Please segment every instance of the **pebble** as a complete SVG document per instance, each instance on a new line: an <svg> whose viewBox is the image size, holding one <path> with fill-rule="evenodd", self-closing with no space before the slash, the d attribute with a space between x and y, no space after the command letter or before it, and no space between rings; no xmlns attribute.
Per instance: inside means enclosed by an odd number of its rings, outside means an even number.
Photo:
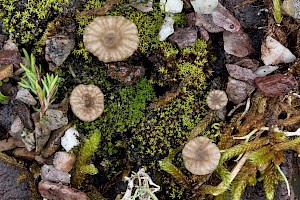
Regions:
<svg viewBox="0 0 300 200"><path fill-rule="evenodd" d="M259 61L258 61L254 59L251 59L245 58L233 64L250 69L253 71L255 71L259 66Z"/></svg>
<svg viewBox="0 0 300 200"><path fill-rule="evenodd" d="M181 0L160 0L160 6L161 10L162 10L168 13L181 13L181 12L183 8L183 1Z"/></svg>
<svg viewBox="0 0 300 200"><path fill-rule="evenodd" d="M13 155L16 157L22 158L28 160L35 160L36 153L33 151L27 151L26 148L16 148L15 150L14 148Z"/></svg>
<svg viewBox="0 0 300 200"><path fill-rule="evenodd" d="M64 116L63 112L59 110L49 109L46 112L46 119L45 123L49 128L51 131L54 130L58 129L68 124L68 118L65 116Z"/></svg>
<svg viewBox="0 0 300 200"><path fill-rule="evenodd" d="M49 139L50 137L51 132L47 125L43 124L45 123L36 122L35 125L35 132L36 152L40 152Z"/></svg>
<svg viewBox="0 0 300 200"><path fill-rule="evenodd" d="M218 4L218 0L195 0L191 1L191 3L193 7L195 12L203 14L209 14L213 13L216 8L217 8Z"/></svg>
<svg viewBox="0 0 300 200"><path fill-rule="evenodd" d="M49 68L52 72L53 71L65 61L73 48L74 48L75 44L75 41L67 36L63 35L56 35L52 37L49 37L46 39L45 56L46 61L49 63Z"/></svg>
<svg viewBox="0 0 300 200"><path fill-rule="evenodd" d="M41 176L42 180L46 181L50 181L65 184L69 184L70 182L71 175L69 173L61 171L57 169L52 165L46 165L46 164L41 167Z"/></svg>
<svg viewBox="0 0 300 200"><path fill-rule="evenodd" d="M129 2L131 6L143 12L149 12L153 11L153 6L152 8L153 2L153 0L148 0L147 3L140 2L139 0L130 0Z"/></svg>
<svg viewBox="0 0 300 200"><path fill-rule="evenodd" d="M280 43L276 40L270 36L267 36L266 40L261 46L261 58L265 65L275 65L281 63L290 63L296 60L295 54L294 56L291 51L285 47Z"/></svg>
<svg viewBox="0 0 300 200"><path fill-rule="evenodd" d="M13 64L14 68L14 69L18 69L20 68L20 64L22 60L21 57L20 53L18 51L14 50L5 50L0 52L0 65L4 65Z"/></svg>
<svg viewBox="0 0 300 200"><path fill-rule="evenodd" d="M76 200L89 200L88 196L83 192L77 190L77 189L67 186L56 183L54 183L47 181L40 181L38 185L38 189L42 197L48 199L53 199Z"/></svg>
<svg viewBox="0 0 300 200"><path fill-rule="evenodd" d="M24 103L21 101L17 99L15 99L13 103L13 109L17 114L20 118L25 127L30 130L33 130L33 124L31 120L30 110L29 106Z"/></svg>
<svg viewBox="0 0 300 200"><path fill-rule="evenodd" d="M23 131L22 136L21 134L22 138L23 143L24 141L25 147L28 151L32 151L35 147L35 136L34 132L27 132Z"/></svg>
<svg viewBox="0 0 300 200"><path fill-rule="evenodd" d="M255 83L254 82L255 77L256 79L256 74L251 71L253 70L246 68L244 68L234 64L226 64L226 67L229 74L232 78L239 80L245 81L251 84Z"/></svg>
<svg viewBox="0 0 300 200"><path fill-rule="evenodd" d="M17 92L16 99L17 99L25 103L26 104L31 105L33 106L37 104L37 101L36 100L27 89L22 88Z"/></svg>
<svg viewBox="0 0 300 200"><path fill-rule="evenodd" d="M300 19L300 0L284 0L282 4L282 8L285 12L287 14L295 19Z"/></svg>
<svg viewBox="0 0 300 200"><path fill-rule="evenodd" d="M287 94L292 91L296 91L298 88L298 83L294 76L291 74L285 74L287 75L281 74L273 74L275 75L271 75L262 77L256 77L255 82L260 91L266 96L272 97L276 97Z"/></svg>
<svg viewBox="0 0 300 200"><path fill-rule="evenodd" d="M186 47L191 46L196 42L197 36L197 32L195 28L189 27L185 27L187 28L178 28L169 38L173 43L177 44L180 49L182 49Z"/></svg>
<svg viewBox="0 0 300 200"><path fill-rule="evenodd" d="M72 168L76 160L76 158L74 154L72 154L62 151L58 152L56 152L54 156L53 163L54 167L57 169L65 172L69 172Z"/></svg>
<svg viewBox="0 0 300 200"><path fill-rule="evenodd" d="M204 14L196 13L195 18L195 25L201 27L202 27L207 31L211 33L215 33L222 32L225 30L223 28L215 24L213 20L212 15L206 14Z"/></svg>
<svg viewBox="0 0 300 200"><path fill-rule="evenodd" d="M13 75L13 64L9 64L2 66L0 64L0 81L6 78L12 77Z"/></svg>
<svg viewBox="0 0 300 200"><path fill-rule="evenodd" d="M70 128L71 125L69 124L61 128L56 130L52 133L50 138L47 144L41 152L41 156L44 158L47 158L51 156L60 148L61 144L61 138L64 134L67 129Z"/></svg>
<svg viewBox="0 0 300 200"><path fill-rule="evenodd" d="M10 137L7 139L0 140L0 152L7 151L13 149L17 147L24 147L24 143L19 139L11 137Z"/></svg>
<svg viewBox="0 0 300 200"><path fill-rule="evenodd" d="M11 136L17 138L21 138L21 135L24 128L24 126L19 116L16 116L14 119L9 132Z"/></svg>
<svg viewBox="0 0 300 200"><path fill-rule="evenodd" d="M64 136L61 139L61 144L66 151L69 152L73 147L78 145L79 143L78 139L77 139L79 136L79 132L75 129L72 127L70 128L66 131Z"/></svg>
<svg viewBox="0 0 300 200"><path fill-rule="evenodd" d="M159 39L159 41L163 41L169 36L174 33L174 29L173 24L174 26L174 22L172 18L173 17L166 16L163 23L161 27L158 35Z"/></svg>
<svg viewBox="0 0 300 200"><path fill-rule="evenodd" d="M226 52L227 53L235 56L241 58L245 57L251 54L254 50L249 40L249 39L248 35L241 30L237 31L239 32L232 32L224 31L223 34L224 45L224 49Z"/></svg>
<svg viewBox="0 0 300 200"><path fill-rule="evenodd" d="M262 66L258 68L255 72L255 73L258 77L262 77L267 75L273 72L279 68L278 66Z"/></svg>
<svg viewBox="0 0 300 200"><path fill-rule="evenodd" d="M251 92L256 88L250 84L243 81L238 80L231 78L229 78L229 80L227 84L226 92L229 100L236 104L239 104L245 100L250 92Z"/></svg>

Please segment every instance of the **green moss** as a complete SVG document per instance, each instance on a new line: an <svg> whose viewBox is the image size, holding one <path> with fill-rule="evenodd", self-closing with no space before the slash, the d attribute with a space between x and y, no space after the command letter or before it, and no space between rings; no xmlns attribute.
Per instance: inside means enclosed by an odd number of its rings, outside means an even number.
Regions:
<svg viewBox="0 0 300 200"><path fill-rule="evenodd" d="M79 187L84 179L85 174L94 174L98 173L98 171L93 164L88 164L88 162L99 147L99 143L101 138L101 132L98 130L94 130L89 137L90 138L85 139L84 143L77 154L77 158L76 161L72 175L72 182L75 186Z"/></svg>
<svg viewBox="0 0 300 200"><path fill-rule="evenodd" d="M38 35L40 35L44 30L39 27L41 26L36 26L36 23L40 25L46 22L48 18L53 17L53 13L62 13L64 6L68 5L69 0L30 0L24 5L22 1L12 0L8 1L4 0L0 0L0 10L2 10L1 15L3 19L4 32L10 36L8 37L18 44L25 44L29 42L36 41Z"/></svg>

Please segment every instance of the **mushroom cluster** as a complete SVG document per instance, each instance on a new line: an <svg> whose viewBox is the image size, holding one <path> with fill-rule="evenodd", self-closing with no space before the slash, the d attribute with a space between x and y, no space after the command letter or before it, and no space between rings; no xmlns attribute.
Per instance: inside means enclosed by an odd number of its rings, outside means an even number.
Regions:
<svg viewBox="0 0 300 200"><path fill-rule="evenodd" d="M139 38L138 35L138 30L135 24L129 20L122 16L102 16L94 19L85 29L83 37L83 41L86 49L94 55L98 57L98 59L104 62L111 62L120 61L124 60L133 54L138 47Z"/></svg>
<svg viewBox="0 0 300 200"><path fill-rule="evenodd" d="M196 175L204 175L212 173L217 167L218 164L221 156L220 152L216 144L212 143L209 138L201 136L193 139L188 142L184 147L182 151L182 156L184 163L185 166L187 170Z"/></svg>
<svg viewBox="0 0 300 200"><path fill-rule="evenodd" d="M70 102L71 108L73 112L80 120L90 122L95 120L103 113L104 107L104 96L100 88L94 85L86 85L80 84L74 88L70 96Z"/></svg>

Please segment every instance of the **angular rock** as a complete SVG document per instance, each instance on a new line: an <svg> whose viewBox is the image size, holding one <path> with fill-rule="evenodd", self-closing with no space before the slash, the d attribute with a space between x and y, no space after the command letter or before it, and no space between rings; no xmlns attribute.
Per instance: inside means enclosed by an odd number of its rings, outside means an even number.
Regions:
<svg viewBox="0 0 300 200"><path fill-rule="evenodd" d="M149 12L153 11L153 6L152 8L153 2L153 0L148 0L147 3L142 2L134 0L130 0L129 2L131 6L143 12Z"/></svg>
<svg viewBox="0 0 300 200"><path fill-rule="evenodd" d="M24 147L24 143L19 139L18 139L11 137L7 139L0 140L0 152L5 151L7 151L13 149L17 147Z"/></svg>
<svg viewBox="0 0 300 200"><path fill-rule="evenodd" d="M216 25L225 29L226 31L231 32L238 32L240 29L240 24L238 20L224 7L219 3L218 4L218 5L214 12L212 13L212 17L213 21Z"/></svg>
<svg viewBox="0 0 300 200"><path fill-rule="evenodd" d="M198 13L194 12L190 12L192 13L189 13L186 15L187 21L188 26L193 27L195 26L196 20L196 14Z"/></svg>
<svg viewBox="0 0 300 200"><path fill-rule="evenodd" d="M11 64L7 64L9 65L0 66L0 81L6 78L12 77L13 75L13 65Z"/></svg>
<svg viewBox="0 0 300 200"><path fill-rule="evenodd" d="M31 105L36 105L37 103L36 99L35 99L27 89L21 88L18 92L16 98L17 99L21 101L26 104Z"/></svg>
<svg viewBox="0 0 300 200"><path fill-rule="evenodd" d="M47 125L46 125L42 123L36 122L35 125L35 132L36 152L40 152L41 150L47 142L49 140L51 132Z"/></svg>
<svg viewBox="0 0 300 200"><path fill-rule="evenodd" d="M10 129L10 132L9 132L11 136L17 138L21 138L21 135L24 128L24 126L19 116L17 116L15 117Z"/></svg>
<svg viewBox="0 0 300 200"><path fill-rule="evenodd" d="M24 141L25 147L28 151L32 151L35 147L35 136L34 132L27 132L23 131L22 136L21 134L22 138L23 143Z"/></svg>
<svg viewBox="0 0 300 200"><path fill-rule="evenodd" d="M29 106L22 102L22 101L16 99L14 100L13 109L17 114L20 118L25 127L31 130L33 129L33 124L31 120L31 118Z"/></svg>
<svg viewBox="0 0 300 200"><path fill-rule="evenodd" d="M29 160L33 160L35 159L36 153L33 151L27 151L26 148L16 148L15 150L14 148L13 154L16 158L17 157Z"/></svg>
<svg viewBox="0 0 300 200"><path fill-rule="evenodd" d="M292 91L297 91L298 87L298 83L294 76L291 74L283 75L285 74L273 74L275 75L271 75L263 77L256 77L255 82L260 91L266 96L272 97L276 97L287 94Z"/></svg>
<svg viewBox="0 0 300 200"><path fill-rule="evenodd" d="M245 81L251 84L255 83L254 82L255 77L256 79L256 74L253 73L251 69L243 68L237 65L231 64L226 64L226 67L229 74L232 78L239 80Z"/></svg>
<svg viewBox="0 0 300 200"><path fill-rule="evenodd" d="M107 72L109 76L122 82L129 85L133 84L133 83L145 74L145 68L142 66L135 66L124 64L119 64L113 65L115 64L110 64L109 63Z"/></svg>
<svg viewBox="0 0 300 200"><path fill-rule="evenodd" d="M185 28L178 28L169 38L173 43L177 44L180 49L182 49L186 47L191 46L196 42L197 36L197 30L196 32L195 28L187 27Z"/></svg>
<svg viewBox="0 0 300 200"><path fill-rule="evenodd" d="M183 1L179 0L160 0L160 6L161 10L162 10L168 13L180 13L182 11L183 7Z"/></svg>
<svg viewBox="0 0 300 200"><path fill-rule="evenodd" d="M70 128L71 125L70 124L54 131L51 136L47 144L41 152L41 156L44 158L47 158L54 154L60 147L61 145L61 138L64 134L67 129Z"/></svg>
<svg viewBox="0 0 300 200"><path fill-rule="evenodd" d="M55 130L64 126L68 124L68 118L65 116L64 116L63 112L59 110L49 109L46 112L46 119L45 123L48 127L51 130Z"/></svg>
<svg viewBox="0 0 300 200"><path fill-rule="evenodd" d="M233 64L250 69L253 71L255 71L259 66L259 61L258 61L254 59L250 59L247 58L243 59Z"/></svg>
<svg viewBox="0 0 300 200"><path fill-rule="evenodd" d="M290 63L296 60L296 58L292 53L290 50L285 47L280 43L276 40L270 36L267 36L265 43L264 41L261 47L261 58L265 65L275 65L281 63Z"/></svg>
<svg viewBox="0 0 300 200"><path fill-rule="evenodd" d="M10 40L5 41L5 43L3 47L3 50L5 50L18 51L18 47L17 46L13 41L9 39Z"/></svg>
<svg viewBox="0 0 300 200"><path fill-rule="evenodd" d="M54 167L59 170L66 172L72 171L71 170L76 160L75 154L71 154L66 152L60 151L61 152L56 152L54 156L53 163Z"/></svg>
<svg viewBox="0 0 300 200"><path fill-rule="evenodd" d="M12 50L5 50L1 52L0 53L0 65L4 65L13 64L14 68L15 69L16 69L20 68L20 64L22 60L20 55L18 51Z"/></svg>
<svg viewBox="0 0 300 200"><path fill-rule="evenodd" d="M223 32L224 48L224 49L226 52L226 53L242 58L247 56L251 54L254 50L249 40L249 39L248 35L241 30L237 31L239 32L229 32L227 31Z"/></svg>
<svg viewBox="0 0 300 200"><path fill-rule="evenodd" d="M258 77L262 77L267 75L271 73L279 68L278 66L261 66L263 67L259 67L255 72L255 73Z"/></svg>
<svg viewBox="0 0 300 200"><path fill-rule="evenodd" d="M52 165L43 165L41 168L41 176L42 180L46 181L50 181L59 183L68 184L70 183L70 179L71 175L69 173L61 171L57 169Z"/></svg>
<svg viewBox="0 0 300 200"><path fill-rule="evenodd" d="M75 45L75 41L69 37L64 35L55 35L55 36L47 38L46 42L45 53L45 58L49 63L49 69L52 71L54 71L56 67L60 66L66 59Z"/></svg>
<svg viewBox="0 0 300 200"><path fill-rule="evenodd" d="M211 33L223 32L224 30L223 28L215 24L215 22L213 20L212 15L206 14L204 14L196 13L195 18L195 25L201 27L202 27L206 30Z"/></svg>
<svg viewBox="0 0 300 200"><path fill-rule="evenodd" d="M300 19L300 0L284 0L282 4L282 8L285 12L287 14L295 19Z"/></svg>
<svg viewBox="0 0 300 200"><path fill-rule="evenodd" d="M77 139L79 136L79 132L74 128L72 127L70 128L66 131L64 136L61 139L61 144L64 149L68 152L75 146L77 146L79 144L79 140Z"/></svg>
<svg viewBox="0 0 300 200"><path fill-rule="evenodd" d="M191 3L195 11L195 12L203 14L210 14L214 12L218 5L218 0L192 0Z"/></svg>
<svg viewBox="0 0 300 200"><path fill-rule="evenodd" d="M54 183L47 181L41 181L40 183L39 181L38 188L40 193L43 198L50 199L55 199L60 200L58 199L69 200L89 200L88 196L83 192L71 187L62 185L60 184Z"/></svg>
<svg viewBox="0 0 300 200"><path fill-rule="evenodd" d="M239 104L244 101L247 97L249 93L255 89L255 87L246 82L230 78L227 84L226 92L229 100L236 104Z"/></svg>
<svg viewBox="0 0 300 200"><path fill-rule="evenodd" d="M3 200L14 200L12 199L18 200L37 199L37 192L36 187L30 173L25 169L23 165L18 162L14 159L2 153L0 153L0 199Z"/></svg>
<svg viewBox="0 0 300 200"><path fill-rule="evenodd" d="M163 23L161 27L158 35L159 39L159 41L163 41L169 36L174 33L174 29L173 24L174 26L174 19L173 21L172 17L166 16Z"/></svg>

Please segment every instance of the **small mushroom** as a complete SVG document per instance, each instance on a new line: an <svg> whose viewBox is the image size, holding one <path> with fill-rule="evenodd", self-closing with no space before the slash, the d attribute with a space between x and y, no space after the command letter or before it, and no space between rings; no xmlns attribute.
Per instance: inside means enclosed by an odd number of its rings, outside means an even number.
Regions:
<svg viewBox="0 0 300 200"><path fill-rule="evenodd" d="M96 120L102 113L104 109L104 96L100 88L94 85L86 85L80 84L74 88L70 96L70 102L71 108L73 112L80 120L90 122Z"/></svg>
<svg viewBox="0 0 300 200"><path fill-rule="evenodd" d="M188 142L184 147L182 151L182 155L185 167L189 171L193 174L198 175L204 175L212 173L217 167L221 155L219 150L216 144L212 143L209 138L201 136L193 139Z"/></svg>
<svg viewBox="0 0 300 200"><path fill-rule="evenodd" d="M83 41L86 49L94 55L98 57L98 59L104 62L111 62L120 61L124 60L133 54L138 47L139 38L138 35L138 30L135 24L129 20L122 16L102 16L94 19L85 29L83 37Z"/></svg>
<svg viewBox="0 0 300 200"><path fill-rule="evenodd" d="M219 110L223 108L227 105L228 100L226 92L221 90L213 90L211 91L210 91L207 97L206 101L208 105L209 108L213 110Z"/></svg>

